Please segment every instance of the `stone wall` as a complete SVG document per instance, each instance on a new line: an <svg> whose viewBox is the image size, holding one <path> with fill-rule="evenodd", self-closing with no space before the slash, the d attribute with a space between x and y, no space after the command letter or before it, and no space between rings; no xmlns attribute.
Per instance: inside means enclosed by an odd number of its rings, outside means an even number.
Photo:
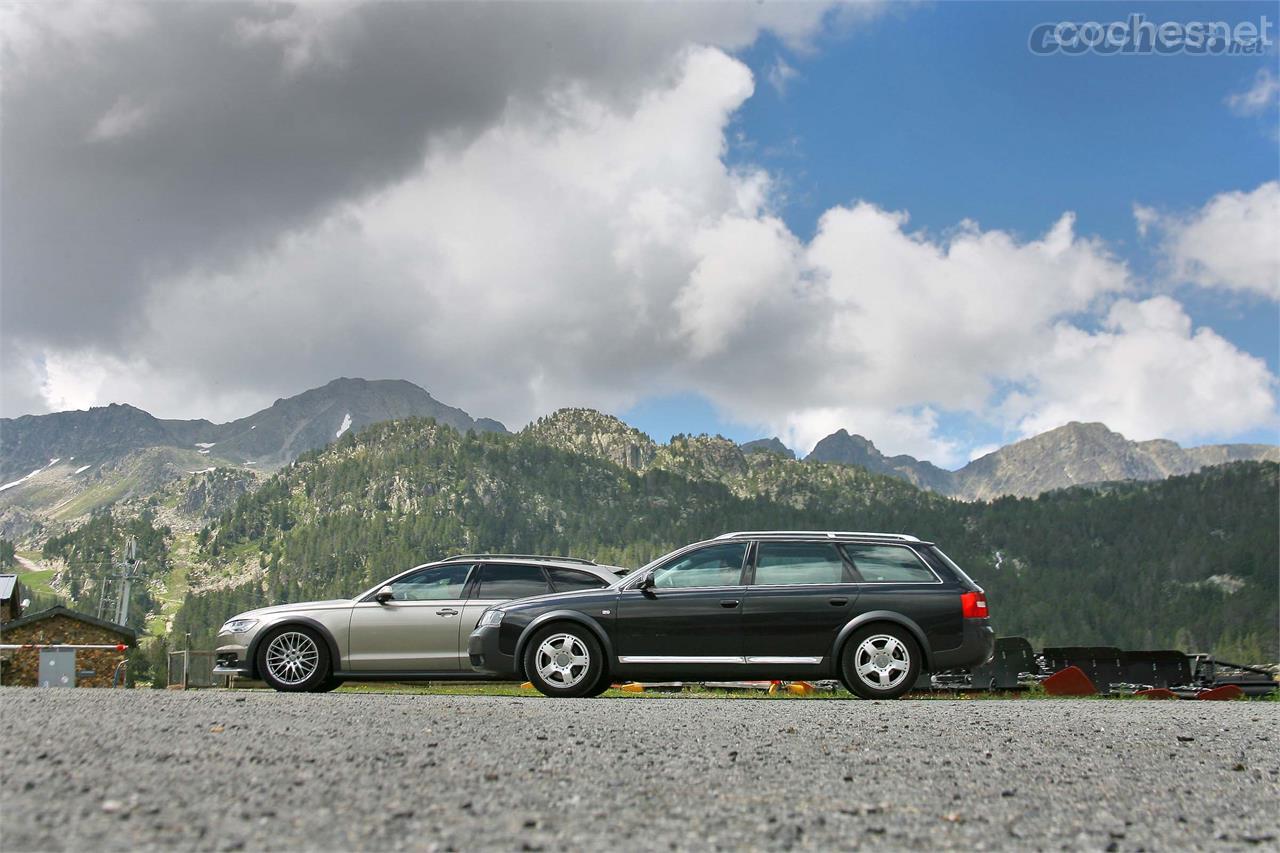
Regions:
<svg viewBox="0 0 1280 853"><path fill-rule="evenodd" d="M82 622L62 614L15 628L0 627L0 641L6 644L115 644L128 642L126 638L103 628ZM125 658L125 652L112 649L76 649L76 672L92 670L93 676L77 676L77 686L92 687L111 687L116 666ZM0 684L12 686L38 686L40 649L35 649L5 650Z"/></svg>

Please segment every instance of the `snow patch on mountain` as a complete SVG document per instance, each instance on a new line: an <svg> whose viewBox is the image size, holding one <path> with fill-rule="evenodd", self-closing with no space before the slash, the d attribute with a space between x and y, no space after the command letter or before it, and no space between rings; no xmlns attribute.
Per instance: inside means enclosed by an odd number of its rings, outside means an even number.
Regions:
<svg viewBox="0 0 1280 853"><path fill-rule="evenodd" d="M34 470L30 473L19 479L2 485L0 485L0 492L8 490L21 484L45 470L60 461L60 458L52 458L48 464Z"/></svg>

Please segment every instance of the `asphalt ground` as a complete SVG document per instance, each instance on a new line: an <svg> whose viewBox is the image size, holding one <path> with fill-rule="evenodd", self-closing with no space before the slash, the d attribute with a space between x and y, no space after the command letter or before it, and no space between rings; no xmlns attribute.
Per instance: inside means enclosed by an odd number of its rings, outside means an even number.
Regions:
<svg viewBox="0 0 1280 853"><path fill-rule="evenodd" d="M1050 700L858 701L650 698L551 700L535 697L362 694L285 695L266 692L0 689L0 847L4 850L238 850L710 849L965 848L1152 850L1183 848L1280 848L1280 702Z"/></svg>

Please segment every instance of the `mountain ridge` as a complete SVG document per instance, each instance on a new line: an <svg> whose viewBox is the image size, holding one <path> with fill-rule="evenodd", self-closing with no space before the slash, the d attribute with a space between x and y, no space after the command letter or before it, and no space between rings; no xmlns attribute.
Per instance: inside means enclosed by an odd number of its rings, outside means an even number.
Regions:
<svg viewBox="0 0 1280 853"><path fill-rule="evenodd" d="M1167 439L1131 441L1100 423L1073 422L995 450L953 472L904 454L888 457L869 439L842 428L824 438L800 461L777 437L736 444L720 437L676 436L665 445L613 416L581 407L560 409L527 425L520 434L560 449L590 455L638 472L655 468L719 480L741 493L753 485L752 473L772 458L792 464L846 464L895 478L934 493L963 500L990 500L1006 495L1026 497L1070 486L1125 480L1156 480L1234 461L1280 461L1280 446L1249 444L1222 444L1185 448ZM151 448L167 447L185 451L184 464L168 463L168 469L192 473L221 465L269 471L371 424L411 417L431 417L460 431L508 432L500 422L472 415L434 399L425 389L405 380L370 380L343 377L284 399L246 417L220 424L204 419L160 419L130 404L115 403L87 410L0 419L0 502L12 506L17 493L31 490L25 480L79 477L86 467L105 466ZM73 483L57 494L72 495Z"/></svg>
<svg viewBox="0 0 1280 853"><path fill-rule="evenodd" d="M461 409L440 402L420 387L405 380L372 380L342 377L288 398L279 398L270 406L242 418L219 424L203 419L161 419L125 402L87 409L0 419L0 483L7 483L49 463L51 459L77 458L84 464L95 464L144 448L165 446L195 450L213 461L274 468L338 438L345 431L404 417L432 417L461 431L508 431L500 422L485 418L475 419Z"/></svg>
<svg viewBox="0 0 1280 853"><path fill-rule="evenodd" d="M1157 480L1235 461L1280 461L1280 446L1253 444L1219 444L1185 448L1168 439L1132 441L1101 423L1071 422L1034 436L1012 443L973 460L954 472L906 455L884 456L870 440L842 429L822 439L804 461L857 465L872 471L898 477L926 489L965 500L988 500L1003 496L1031 497L1055 489L1105 482Z"/></svg>

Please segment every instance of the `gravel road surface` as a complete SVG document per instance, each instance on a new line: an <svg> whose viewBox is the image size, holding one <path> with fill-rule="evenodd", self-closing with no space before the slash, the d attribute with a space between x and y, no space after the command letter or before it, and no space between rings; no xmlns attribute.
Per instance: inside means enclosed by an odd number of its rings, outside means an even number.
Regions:
<svg viewBox="0 0 1280 853"><path fill-rule="evenodd" d="M587 849L928 847L1139 849L1280 847L1280 703L1041 701L773 701L643 698L594 700L375 694L285 695L265 692L0 689L0 847L7 851L133 849Z"/></svg>

